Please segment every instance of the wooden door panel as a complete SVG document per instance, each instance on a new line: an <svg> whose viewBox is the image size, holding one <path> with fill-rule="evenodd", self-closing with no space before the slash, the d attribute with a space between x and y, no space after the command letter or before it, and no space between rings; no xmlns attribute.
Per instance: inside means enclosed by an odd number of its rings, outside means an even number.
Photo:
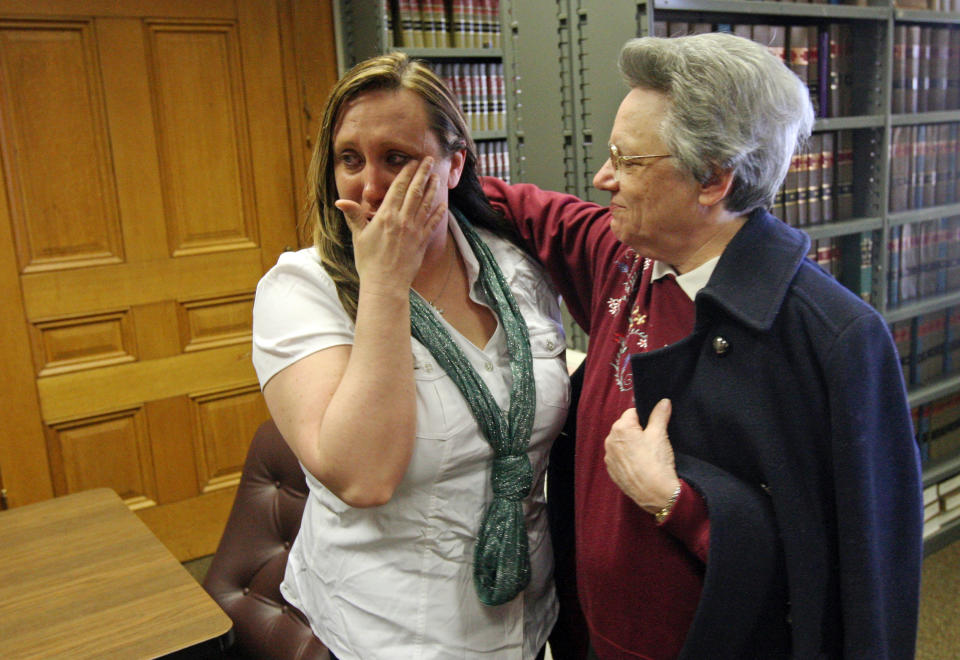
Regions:
<svg viewBox="0 0 960 660"><path fill-rule="evenodd" d="M138 358L130 314L125 311L33 323L33 352L37 373L40 377L134 361Z"/></svg>
<svg viewBox="0 0 960 660"><path fill-rule="evenodd" d="M243 96L236 28L233 24L151 23L147 24L150 53L149 67L152 74L166 221L168 229L170 253L175 256L211 251L255 246L254 191L248 142L246 138L247 116Z"/></svg>
<svg viewBox="0 0 960 660"><path fill-rule="evenodd" d="M193 397L200 441L197 445L199 451L197 458L202 471L200 475L201 491L205 493L237 485L251 436L251 429L255 430L269 415L257 385L250 386Z"/></svg>
<svg viewBox="0 0 960 660"><path fill-rule="evenodd" d="M27 316L32 320L44 320L52 317L79 314L89 311L114 310L140 304L147 304L160 300L174 300L181 297L205 298L245 291L252 293L261 274L261 253L258 249L237 251L136 263L127 263L112 267L96 267L57 272L28 274L21 278Z"/></svg>
<svg viewBox="0 0 960 660"><path fill-rule="evenodd" d="M21 272L118 262L122 260L121 234L100 77L96 61L96 39L91 21L46 23L26 22L0 24L0 114L6 187Z"/></svg>
<svg viewBox="0 0 960 660"><path fill-rule="evenodd" d="M144 409L136 409L60 424L48 426L48 447L52 458L51 465L56 494L61 495L99 487L111 487L134 509L156 505L157 493L151 450Z"/></svg>

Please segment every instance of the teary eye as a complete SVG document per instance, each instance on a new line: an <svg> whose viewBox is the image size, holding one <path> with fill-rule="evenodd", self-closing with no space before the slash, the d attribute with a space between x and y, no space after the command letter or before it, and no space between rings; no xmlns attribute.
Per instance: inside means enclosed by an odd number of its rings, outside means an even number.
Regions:
<svg viewBox="0 0 960 660"><path fill-rule="evenodd" d="M362 158L356 153L352 151L347 151L337 155L337 162L349 170L354 170L359 168L362 164Z"/></svg>

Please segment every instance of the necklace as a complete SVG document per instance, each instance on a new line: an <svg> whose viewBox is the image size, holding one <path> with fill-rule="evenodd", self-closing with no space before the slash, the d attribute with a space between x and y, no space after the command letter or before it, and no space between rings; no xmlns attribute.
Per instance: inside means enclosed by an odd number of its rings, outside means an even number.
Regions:
<svg viewBox="0 0 960 660"><path fill-rule="evenodd" d="M454 264L457 259L456 254L456 247L454 244L454 254L449 259L449 265L442 285L438 293L431 300L427 300L427 303L441 315L445 315L445 310L436 304L445 292L451 276ZM453 239L448 236L448 241L452 243Z"/></svg>

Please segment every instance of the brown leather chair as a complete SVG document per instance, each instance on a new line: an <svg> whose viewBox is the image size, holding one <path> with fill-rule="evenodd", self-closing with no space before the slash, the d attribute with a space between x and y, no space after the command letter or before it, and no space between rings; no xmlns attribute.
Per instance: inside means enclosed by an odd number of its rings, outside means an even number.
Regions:
<svg viewBox="0 0 960 660"><path fill-rule="evenodd" d="M325 660L330 657L326 648L313 634L303 614L284 599L279 590L290 548L299 530L307 494L305 478L297 460L271 420L259 426L249 448L235 500L223 534L204 581L203 586L234 621L235 642L229 652L232 656L270 660Z"/></svg>
<svg viewBox="0 0 960 660"><path fill-rule="evenodd" d="M270 660L327 660L331 654L313 634L303 614L284 599L279 590L290 548L299 530L308 490L301 467L272 421L267 420L258 428L250 445L235 500L223 534L204 581L203 586L234 621L235 642L228 652L230 656ZM586 657L586 629L576 601L575 581L573 577L572 482L573 422L572 415L565 433L558 438L551 456L550 481L553 486L551 524L557 556L557 586L561 602L560 619L550 638L553 660L580 660Z"/></svg>

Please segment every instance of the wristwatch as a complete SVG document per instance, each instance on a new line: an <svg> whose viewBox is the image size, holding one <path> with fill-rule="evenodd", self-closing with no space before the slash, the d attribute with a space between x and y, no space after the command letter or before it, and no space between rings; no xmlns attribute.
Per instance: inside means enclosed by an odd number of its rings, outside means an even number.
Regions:
<svg viewBox="0 0 960 660"><path fill-rule="evenodd" d="M666 505L654 514L655 522L659 525L664 523L669 516L681 493L682 486L678 485L676 489L670 497Z"/></svg>

